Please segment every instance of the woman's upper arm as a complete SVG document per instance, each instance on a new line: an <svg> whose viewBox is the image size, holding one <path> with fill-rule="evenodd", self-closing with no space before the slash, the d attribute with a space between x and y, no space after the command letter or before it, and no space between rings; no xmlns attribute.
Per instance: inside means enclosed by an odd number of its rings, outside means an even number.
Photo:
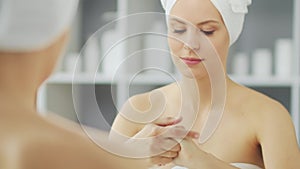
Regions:
<svg viewBox="0 0 300 169"><path fill-rule="evenodd" d="M258 140L261 144L264 161L265 167L268 169L293 169L300 168L300 155L299 148L297 142L294 126L289 114L283 106L277 103L275 106L272 106L271 110L266 111L262 112L259 126L258 131Z"/></svg>
<svg viewBox="0 0 300 169"><path fill-rule="evenodd" d="M123 106L121 110L116 117L113 123L112 128L110 132L110 138L114 139L115 140L122 140L126 141L129 138L133 136L138 132L144 127L144 124L138 123L130 120L123 116L128 113L126 111L138 109L141 109L145 107L145 100L143 95L138 95L140 96L135 96L129 99Z"/></svg>
<svg viewBox="0 0 300 169"><path fill-rule="evenodd" d="M129 138L135 135L138 131L139 127L138 127L139 125L130 121L125 118L119 113L115 119L110 132L110 138L118 141L122 141L121 140L125 141Z"/></svg>

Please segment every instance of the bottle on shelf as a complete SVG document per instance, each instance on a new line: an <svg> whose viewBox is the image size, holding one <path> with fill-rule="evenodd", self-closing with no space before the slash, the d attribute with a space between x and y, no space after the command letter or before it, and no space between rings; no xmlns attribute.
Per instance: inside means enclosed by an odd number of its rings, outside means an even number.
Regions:
<svg viewBox="0 0 300 169"><path fill-rule="evenodd" d="M275 43L275 75L279 77L289 77L291 76L292 58L292 40L290 39L277 39Z"/></svg>
<svg viewBox="0 0 300 169"><path fill-rule="evenodd" d="M112 29L103 33L101 40L101 44L102 54L101 53L102 59L101 65L102 63L102 73L103 73L110 76L115 74L117 72L120 65L121 63L122 65L122 53L124 46L123 42L118 42L121 36L120 32L116 29Z"/></svg>
<svg viewBox="0 0 300 169"><path fill-rule="evenodd" d="M82 66L80 61L78 57L78 53L70 53L68 54L67 54L64 65L64 72L72 74L72 73L76 71L77 72L81 72Z"/></svg>
<svg viewBox="0 0 300 169"><path fill-rule="evenodd" d="M264 48L261 48L257 49L253 52L251 70L252 68L252 75L256 77L268 77L272 76L272 53L270 49Z"/></svg>
<svg viewBox="0 0 300 169"><path fill-rule="evenodd" d="M249 61L249 57L246 53L240 52L238 53L234 56L234 58L232 70L233 75L240 76L248 76L249 74L249 66L250 62Z"/></svg>
<svg viewBox="0 0 300 169"><path fill-rule="evenodd" d="M100 57L100 53L98 40L96 36L93 36L88 40L83 53L84 53L84 69L86 73L92 73L94 74L98 72L98 68Z"/></svg>

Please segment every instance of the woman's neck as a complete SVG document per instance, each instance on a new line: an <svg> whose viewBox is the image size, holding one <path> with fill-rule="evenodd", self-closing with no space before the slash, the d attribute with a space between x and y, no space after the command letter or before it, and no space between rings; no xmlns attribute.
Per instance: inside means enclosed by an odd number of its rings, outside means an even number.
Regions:
<svg viewBox="0 0 300 169"><path fill-rule="evenodd" d="M211 99L211 87L209 79L204 78L200 80L191 78L183 77L181 83L181 89L182 97L183 101L187 100L189 103L193 103L193 105L201 106L199 104L202 106L206 106L210 105Z"/></svg>
<svg viewBox="0 0 300 169"><path fill-rule="evenodd" d="M45 48L33 51L27 52L0 52L0 111L2 111L4 106L11 109L13 108L17 109L17 107L20 111L29 110L34 110L36 113L36 101L37 91L40 85L52 72L59 57L62 53L69 35L69 28L60 36L49 46Z"/></svg>
<svg viewBox="0 0 300 169"><path fill-rule="evenodd" d="M17 57L1 55L0 58L0 102L1 108L0 113L9 113L13 110L13 112L27 111L34 112L36 111L36 96L39 85L41 82L41 77L40 79L41 72L37 70L40 66L36 66L40 63L27 57L25 60L22 55Z"/></svg>
<svg viewBox="0 0 300 169"><path fill-rule="evenodd" d="M32 112L36 112L36 90L32 89L28 89L27 87L23 86L15 86L15 85L8 87L3 87L3 85L1 85L0 94L1 92L0 101L1 109L0 114L5 113L11 113L6 111L9 111L14 110L14 112L25 111Z"/></svg>
<svg viewBox="0 0 300 169"><path fill-rule="evenodd" d="M227 89L231 82L231 81L226 75L223 80L221 78L219 82L213 81L214 85L212 85L211 80L209 77L205 77L200 79L196 79L184 77L182 79L180 82L181 91L182 97L182 101L186 104L192 105L194 110L206 110L210 108L212 103L212 99L216 99L218 93L223 94L221 95L226 94Z"/></svg>
<svg viewBox="0 0 300 169"><path fill-rule="evenodd" d="M191 127L195 127L197 129L202 129L207 121L213 107L218 106L216 107L225 106L226 98L226 94L228 89L228 85L232 84L230 79L226 75L225 78L219 79L217 78L211 81L211 79L207 78L198 79L194 79L183 77L180 82L181 92L181 105L182 103L181 112L184 118L182 124L187 128ZM213 86L212 83L218 84Z"/></svg>

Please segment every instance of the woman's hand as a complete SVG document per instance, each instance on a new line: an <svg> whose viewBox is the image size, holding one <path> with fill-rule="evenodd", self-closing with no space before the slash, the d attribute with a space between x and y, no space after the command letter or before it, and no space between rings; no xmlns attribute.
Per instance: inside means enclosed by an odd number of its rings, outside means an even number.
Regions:
<svg viewBox="0 0 300 169"><path fill-rule="evenodd" d="M182 118L174 119L176 118L168 117L158 121L154 124L148 124L140 131L130 139L126 142L131 146L132 146L136 149L147 152L148 152L149 156L149 164L159 166L167 164L173 161L173 159L177 157L180 150L181 150L180 145L178 142L186 137L193 138L198 138L199 134L195 132L185 130L184 127L178 126L174 126L181 122ZM145 154L144 152L140 154Z"/></svg>
<svg viewBox="0 0 300 169"><path fill-rule="evenodd" d="M181 139L188 138L198 138L199 134L195 132L185 130L185 128L181 126L173 126L171 127L163 128L163 131L159 131L157 135L153 138L153 141L151 147L151 151L154 156L151 158L151 162L156 165L161 166L167 164L171 162L176 158L178 157L180 150L181 152L181 147L179 143Z"/></svg>
<svg viewBox="0 0 300 169"><path fill-rule="evenodd" d="M198 168L205 169L210 169L215 168L220 169L237 169L236 167L232 166L229 164L202 150L198 145L197 140L193 140L188 137L186 137L180 142L181 150L178 156L173 162L176 165L185 167L191 169L200 169Z"/></svg>
<svg viewBox="0 0 300 169"><path fill-rule="evenodd" d="M152 132L152 142L150 147L150 151L152 156L150 159L151 163L154 165L162 166L171 162L177 157L181 149L179 142L185 138L198 138L199 134L196 132L191 131L187 131L184 127L180 126L174 126L177 124L181 122L183 118L175 119L170 117L159 120L155 124L155 128Z"/></svg>
<svg viewBox="0 0 300 169"><path fill-rule="evenodd" d="M209 159L210 155L199 148L195 140L193 140L189 138L184 138L180 143L181 150L178 156L173 162L175 165L182 166L186 167L191 169L196 167L199 168L205 168L202 166L206 166L205 163L207 163Z"/></svg>

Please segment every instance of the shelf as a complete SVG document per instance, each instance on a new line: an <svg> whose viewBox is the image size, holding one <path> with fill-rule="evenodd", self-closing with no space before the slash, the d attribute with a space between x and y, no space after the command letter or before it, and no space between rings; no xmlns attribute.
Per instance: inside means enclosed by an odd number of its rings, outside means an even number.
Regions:
<svg viewBox="0 0 300 169"><path fill-rule="evenodd" d="M47 82L49 84L70 84L74 83L79 84L115 84L117 83L115 79L113 81L111 76L104 74L96 74L96 76L91 74L85 73L81 73L76 75L76 78L73 79L73 74L69 73L57 73L53 75L52 75ZM172 75L172 77L168 77L160 75L152 74L144 74L141 76L136 76L136 77L128 75L124 76L121 77L123 78L118 80L122 81L126 81L129 82L133 84L142 85L163 85L174 82L178 77L176 75Z"/></svg>
<svg viewBox="0 0 300 169"><path fill-rule="evenodd" d="M268 78L263 77L245 76L241 76L229 75L230 78L234 81L238 83L240 83L247 86L258 86L265 87L263 86L270 87L289 87L296 83L298 83L298 79L288 78L281 78L273 76L274 77L266 77ZM162 85L174 82L176 81L175 79L179 79L178 75L173 75L174 79L173 79L169 78L165 79L165 76L158 76L154 74L144 74L143 76L139 76L137 77L133 80L133 84L144 85ZM299 83L300 85L300 80Z"/></svg>
<svg viewBox="0 0 300 169"><path fill-rule="evenodd" d="M245 76L241 76L229 75L230 78L234 81L238 83L240 83L247 86L258 86L265 87L263 86L270 87L289 87L293 85L295 83L297 83L297 80L290 78L281 78L273 76L267 77L263 77Z"/></svg>
<svg viewBox="0 0 300 169"><path fill-rule="evenodd" d="M73 79L73 74L67 73L57 73L50 77L47 83L52 84L70 84L74 83L79 84L117 84L116 80L113 81L111 76L104 74L100 74L94 75L86 73L81 73L76 75L76 78ZM291 86L295 83L300 83L299 79L288 78L268 77L267 78L261 77L246 76L242 76L228 75L232 80L238 83L249 86L259 86L282 87L287 87ZM149 74L146 73L135 77L128 75L122 77L122 80L128 81L130 84L143 85L163 85L171 83L176 81L176 79L179 79L178 75L173 75L173 74L169 76L165 75Z"/></svg>
<svg viewBox="0 0 300 169"><path fill-rule="evenodd" d="M110 76L103 74L97 74L96 76L92 74L86 73L84 73L76 74L76 76L73 80L73 74L69 73L57 73L53 75L52 75L47 82L47 83L52 84L74 84L72 83L79 84L113 84L116 82L113 82Z"/></svg>

